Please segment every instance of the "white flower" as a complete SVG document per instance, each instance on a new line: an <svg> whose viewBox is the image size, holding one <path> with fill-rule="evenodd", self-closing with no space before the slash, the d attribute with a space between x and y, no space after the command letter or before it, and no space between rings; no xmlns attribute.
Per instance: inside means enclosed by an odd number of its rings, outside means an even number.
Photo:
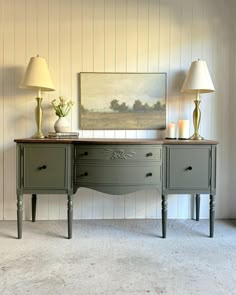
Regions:
<svg viewBox="0 0 236 295"><path fill-rule="evenodd" d="M55 111L57 116L61 117L65 117L69 112L73 105L74 104L72 100L67 100L65 97L61 96L60 95L59 100L57 99L52 100L52 105Z"/></svg>

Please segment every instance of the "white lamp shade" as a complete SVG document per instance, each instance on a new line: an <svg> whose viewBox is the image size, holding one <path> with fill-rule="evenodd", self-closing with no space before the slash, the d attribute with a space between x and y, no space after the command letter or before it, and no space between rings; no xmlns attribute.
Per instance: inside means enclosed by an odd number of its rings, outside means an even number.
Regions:
<svg viewBox="0 0 236 295"><path fill-rule="evenodd" d="M189 70L182 87L181 92L190 93L196 93L197 90L200 93L207 93L214 92L215 90L214 86L209 73L206 62L202 60L198 60L193 62L192 63Z"/></svg>
<svg viewBox="0 0 236 295"><path fill-rule="evenodd" d="M39 89L43 91L54 91L55 89L51 78L46 60L44 58L37 56L38 57L33 57L31 58L26 70L25 75L20 85L20 88L33 89Z"/></svg>

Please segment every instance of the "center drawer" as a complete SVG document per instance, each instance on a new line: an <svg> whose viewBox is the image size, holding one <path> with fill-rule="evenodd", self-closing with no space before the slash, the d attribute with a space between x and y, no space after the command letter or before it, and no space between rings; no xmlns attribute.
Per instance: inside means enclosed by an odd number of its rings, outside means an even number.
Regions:
<svg viewBox="0 0 236 295"><path fill-rule="evenodd" d="M76 162L80 162L84 160L87 161L110 161L115 162L136 161L134 162L141 161L161 161L161 146L155 145L148 145L143 146L137 145L101 145L94 147L90 145L77 145L75 148L75 156Z"/></svg>
<svg viewBox="0 0 236 295"><path fill-rule="evenodd" d="M110 165L95 163L89 164L81 164L75 166L75 182L81 184L108 184L125 185L129 184L134 185L159 184L161 181L161 165L156 163L152 165L146 165L142 164L142 166L136 165Z"/></svg>

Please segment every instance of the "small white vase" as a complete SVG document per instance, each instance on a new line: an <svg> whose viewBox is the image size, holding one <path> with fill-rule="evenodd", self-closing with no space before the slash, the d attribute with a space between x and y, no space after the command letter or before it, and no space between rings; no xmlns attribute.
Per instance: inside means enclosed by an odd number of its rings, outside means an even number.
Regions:
<svg viewBox="0 0 236 295"><path fill-rule="evenodd" d="M59 117L57 121L55 122L54 127L55 131L58 133L65 132L69 132L70 130L70 125L67 119L65 118L67 117Z"/></svg>

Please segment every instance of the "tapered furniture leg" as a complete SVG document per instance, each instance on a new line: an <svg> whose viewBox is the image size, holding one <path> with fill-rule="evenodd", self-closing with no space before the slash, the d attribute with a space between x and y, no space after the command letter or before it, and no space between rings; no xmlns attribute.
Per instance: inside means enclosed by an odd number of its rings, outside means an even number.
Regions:
<svg viewBox="0 0 236 295"><path fill-rule="evenodd" d="M210 204L209 208L210 207L209 211L210 215L210 237L212 238L214 235L214 227L215 211L215 197L214 195L210 195Z"/></svg>
<svg viewBox="0 0 236 295"><path fill-rule="evenodd" d="M199 221L200 213L200 194L196 194L196 221Z"/></svg>
<svg viewBox="0 0 236 295"><path fill-rule="evenodd" d="M168 204L167 197L166 195L162 195L162 237L165 238L166 238L166 234L167 222L167 208Z"/></svg>
<svg viewBox="0 0 236 295"><path fill-rule="evenodd" d="M35 222L36 220L36 212L37 200L37 196L36 194L32 194L32 222Z"/></svg>
<svg viewBox="0 0 236 295"><path fill-rule="evenodd" d="M21 239L22 237L22 226L23 210L23 195L17 195L17 225L18 239Z"/></svg>
<svg viewBox="0 0 236 295"><path fill-rule="evenodd" d="M68 195L68 208L67 212L68 222L68 239L71 239L72 237L72 228L73 212L73 203L72 196L70 195Z"/></svg>

